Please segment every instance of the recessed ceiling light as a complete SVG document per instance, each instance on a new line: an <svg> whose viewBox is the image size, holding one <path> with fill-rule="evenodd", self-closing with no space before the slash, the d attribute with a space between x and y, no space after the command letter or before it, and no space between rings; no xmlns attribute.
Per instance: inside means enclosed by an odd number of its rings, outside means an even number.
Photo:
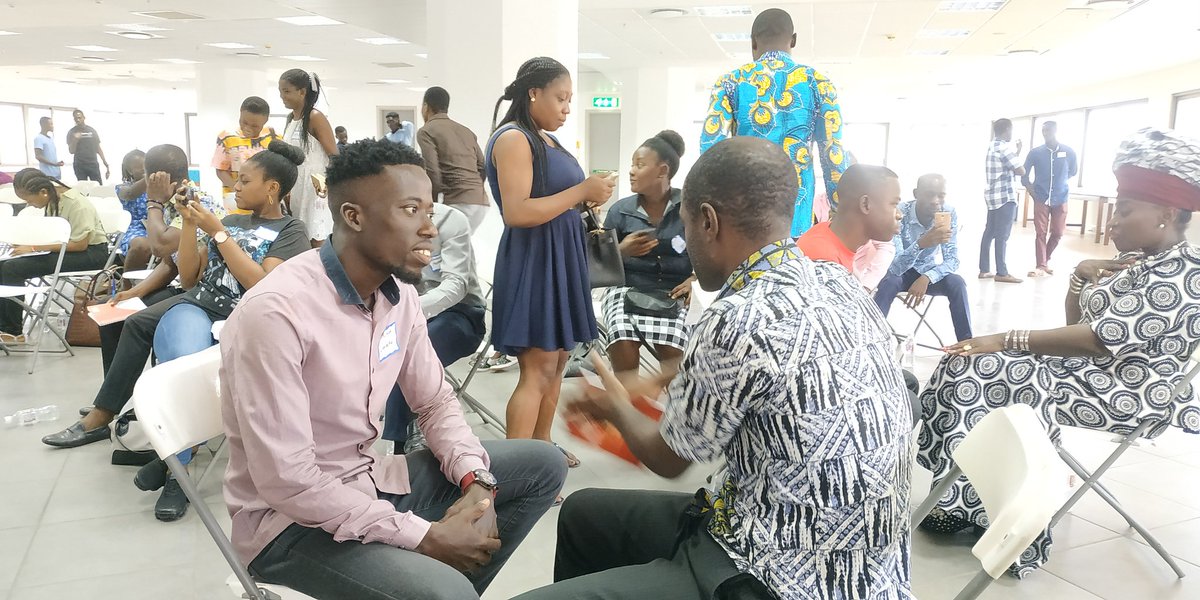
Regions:
<svg viewBox="0 0 1200 600"><path fill-rule="evenodd" d="M939 6L938 10L944 12L965 12L988 11L998 11L1006 4L1007 0L944 0Z"/></svg>
<svg viewBox="0 0 1200 600"><path fill-rule="evenodd" d="M261 57L265 55L257 52L243 51L245 52L237 52L235 56L244 57Z"/></svg>
<svg viewBox="0 0 1200 600"><path fill-rule="evenodd" d="M389 37L374 37L370 38L357 38L356 41L376 46L391 45L408 44L407 41Z"/></svg>
<svg viewBox="0 0 1200 600"><path fill-rule="evenodd" d="M166 20L201 20L205 18L194 14L168 10L166 11L155 11L133 12L132 14L145 17Z"/></svg>
<svg viewBox="0 0 1200 600"><path fill-rule="evenodd" d="M298 26L316 26L343 25L343 22L318 15L307 15L305 16L285 17L277 18L276 20Z"/></svg>
<svg viewBox="0 0 1200 600"><path fill-rule="evenodd" d="M916 36L919 38L950 38L967 37L971 35L971 30L967 29L921 29Z"/></svg>
<svg viewBox="0 0 1200 600"><path fill-rule="evenodd" d="M287 55L285 56L280 56L280 58L293 61L302 62L313 62L324 61L325 59L308 55Z"/></svg>
<svg viewBox="0 0 1200 600"><path fill-rule="evenodd" d="M410 68L414 65L406 62L383 62L381 63L374 63L380 66L386 68Z"/></svg>
<svg viewBox="0 0 1200 600"><path fill-rule="evenodd" d="M200 61L176 58L159 58L161 59L156 59L157 61L167 63L180 65L195 64L200 64Z"/></svg>
<svg viewBox="0 0 1200 600"><path fill-rule="evenodd" d="M426 53L416 53L415 56L422 59L426 59L428 58L428 54Z"/></svg>
<svg viewBox="0 0 1200 600"><path fill-rule="evenodd" d="M1008 56L1036 56L1041 54L1041 51L1034 49L1014 49L1007 52Z"/></svg>
<svg viewBox="0 0 1200 600"><path fill-rule="evenodd" d="M19 33L10 31L6 31L0 30L0 36L8 36L19 35Z"/></svg>
<svg viewBox="0 0 1200 600"><path fill-rule="evenodd" d="M220 42L218 43L206 43L207 46L225 49L249 49L254 47L254 46L242 43L232 42Z"/></svg>
<svg viewBox="0 0 1200 600"><path fill-rule="evenodd" d="M579 52L576 57L580 60L606 60L610 58L610 57L602 53L596 52Z"/></svg>
<svg viewBox="0 0 1200 600"><path fill-rule="evenodd" d="M110 62L114 60L114 59L104 57L92 56L82 56L78 59L87 62Z"/></svg>
<svg viewBox="0 0 1200 600"><path fill-rule="evenodd" d="M717 33L712 36L717 42L747 42L751 41L751 35L748 33Z"/></svg>
<svg viewBox="0 0 1200 600"><path fill-rule="evenodd" d="M913 56L941 56L949 54L949 50L913 50L908 53Z"/></svg>
<svg viewBox="0 0 1200 600"><path fill-rule="evenodd" d="M660 8L658 9L653 9L649 11L649 17L657 19L670 19L683 17L688 15L688 10L677 8Z"/></svg>
<svg viewBox="0 0 1200 600"><path fill-rule="evenodd" d="M50 64L69 66L75 66L79 64L74 62L66 61L46 61Z"/></svg>
<svg viewBox="0 0 1200 600"><path fill-rule="evenodd" d="M697 7L693 9L698 16L705 17L729 17L750 16L752 13L751 7L743 5L741 6L715 6Z"/></svg>
<svg viewBox="0 0 1200 600"><path fill-rule="evenodd" d="M405 84L410 83L410 81L402 79L380 79L376 80L367 82L368 84L373 85L382 85Z"/></svg>
<svg viewBox="0 0 1200 600"><path fill-rule="evenodd" d="M137 31L146 32L169 31L169 29L150 25L132 23L130 24L109 24L105 26L120 31Z"/></svg>
<svg viewBox="0 0 1200 600"><path fill-rule="evenodd" d="M134 40L147 40L161 38L161 36L142 31L108 31L107 33Z"/></svg>
<svg viewBox="0 0 1200 600"><path fill-rule="evenodd" d="M103 46L93 45L81 45L79 46L66 46L69 48L87 52L114 52L117 50L115 49Z"/></svg>

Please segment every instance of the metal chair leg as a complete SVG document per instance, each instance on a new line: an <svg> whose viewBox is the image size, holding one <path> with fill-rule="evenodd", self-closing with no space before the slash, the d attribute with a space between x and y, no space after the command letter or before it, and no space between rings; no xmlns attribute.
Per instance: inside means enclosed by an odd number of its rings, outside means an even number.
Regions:
<svg viewBox="0 0 1200 600"><path fill-rule="evenodd" d="M973 600L981 595L991 584L994 580L990 574L985 570L981 569L969 583L960 592L954 600Z"/></svg>
<svg viewBox="0 0 1200 600"><path fill-rule="evenodd" d="M962 474L961 469L955 464L951 470L944 479L934 485L927 497L911 516L911 527L914 529L929 515L943 496L958 479Z"/></svg>

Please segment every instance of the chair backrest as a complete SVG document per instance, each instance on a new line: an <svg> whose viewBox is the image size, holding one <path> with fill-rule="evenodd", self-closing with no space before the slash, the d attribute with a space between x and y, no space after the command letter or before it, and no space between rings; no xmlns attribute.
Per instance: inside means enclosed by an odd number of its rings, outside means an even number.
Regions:
<svg viewBox="0 0 1200 600"><path fill-rule="evenodd" d="M100 186L99 182L88 180L80 181L72 186L72 188L85 195L89 195Z"/></svg>
<svg viewBox="0 0 1200 600"><path fill-rule="evenodd" d="M71 226L66 219L59 217L44 217L35 219L19 218L9 218L0 220L0 242L4 242L14 245L39 245L66 244L70 239Z"/></svg>
<svg viewBox="0 0 1200 600"><path fill-rule="evenodd" d="M219 369L221 362L220 345L197 353L159 364L142 374L135 387L133 398L135 411L157 453L162 457L170 456L188 448L207 441L223 433L219 380Z"/></svg>
<svg viewBox="0 0 1200 600"><path fill-rule="evenodd" d="M102 210L98 210L98 216L101 222L105 234L110 235L123 234L129 227L132 221L132 214L121 208L114 209L108 207Z"/></svg>
<svg viewBox="0 0 1200 600"><path fill-rule="evenodd" d="M122 210L123 206L118 198L114 197L107 197L94 195L88 196L88 198L99 213L100 212L114 210Z"/></svg>
<svg viewBox="0 0 1200 600"><path fill-rule="evenodd" d="M28 204L26 207L20 210L17 214L18 217L25 218L39 218L45 216L45 209L36 207Z"/></svg>
<svg viewBox="0 0 1200 600"><path fill-rule="evenodd" d="M952 453L953 459L970 481L984 506L989 520L989 527L972 551L993 578L999 577L1046 528L1069 494L1069 474L1032 407L1019 403L992 411L977 423Z"/></svg>
<svg viewBox="0 0 1200 600"><path fill-rule="evenodd" d="M0 217L10 217L14 215L15 209L15 205L0 203Z"/></svg>

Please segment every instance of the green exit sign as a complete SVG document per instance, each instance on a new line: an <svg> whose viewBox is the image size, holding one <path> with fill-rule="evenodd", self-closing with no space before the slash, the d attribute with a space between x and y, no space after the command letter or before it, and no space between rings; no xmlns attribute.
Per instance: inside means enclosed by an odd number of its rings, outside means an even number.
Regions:
<svg viewBox="0 0 1200 600"><path fill-rule="evenodd" d="M620 108L620 98L611 96L592 97L592 104L593 108L608 109L613 109Z"/></svg>

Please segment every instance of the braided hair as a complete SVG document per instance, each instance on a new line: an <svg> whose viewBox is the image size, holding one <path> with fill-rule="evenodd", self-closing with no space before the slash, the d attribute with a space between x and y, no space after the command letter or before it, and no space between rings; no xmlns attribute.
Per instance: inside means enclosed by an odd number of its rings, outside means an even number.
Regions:
<svg viewBox="0 0 1200 600"><path fill-rule="evenodd" d="M56 178L47 175L35 168L27 168L18 172L14 177L13 184L15 190L34 195L46 191L50 200L45 209L45 216L59 216L59 196L57 187L70 188Z"/></svg>
<svg viewBox="0 0 1200 600"><path fill-rule="evenodd" d="M528 92L533 89L543 89L556 79L569 73L566 67L558 61L549 57L535 57L522 64L514 81L505 88L503 96L496 103L493 116L492 129L493 133L500 127L511 123L524 131L530 139L534 158L535 173L539 174L544 189L545 177L546 143L538 133L540 129L534 121L530 111L531 99ZM497 124L497 118L501 104L506 100L511 102L508 110L502 120Z"/></svg>
<svg viewBox="0 0 1200 600"><path fill-rule="evenodd" d="M280 79L287 82L298 89L306 90L304 106L301 111L301 139L304 149L308 151L310 143L309 134L310 117L320 94L321 85L319 78L315 73L311 74L302 69L290 69L282 74ZM290 124L293 119L293 113L289 112L285 125Z"/></svg>

